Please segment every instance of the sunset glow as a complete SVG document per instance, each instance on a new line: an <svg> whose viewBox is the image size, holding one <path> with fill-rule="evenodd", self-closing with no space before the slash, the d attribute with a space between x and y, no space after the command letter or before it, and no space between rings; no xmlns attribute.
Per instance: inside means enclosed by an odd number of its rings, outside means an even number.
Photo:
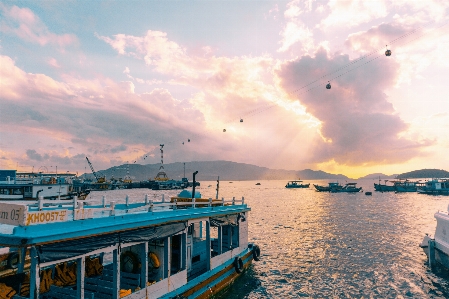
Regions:
<svg viewBox="0 0 449 299"><path fill-rule="evenodd" d="M396 174L424 168L449 169L449 102L446 84L449 77L449 2L444 0L413 1L313 1L83 1L75 2L43 1L3 1L0 6L0 169L37 170L42 166L82 174L87 170L86 155L97 170L128 163L151 164L160 163L159 144L164 143L164 163L198 161L225 160L278 169L298 170L311 169L357 178L372 173ZM388 47L393 53L388 58L384 53ZM332 89L324 88L329 81Z"/></svg>

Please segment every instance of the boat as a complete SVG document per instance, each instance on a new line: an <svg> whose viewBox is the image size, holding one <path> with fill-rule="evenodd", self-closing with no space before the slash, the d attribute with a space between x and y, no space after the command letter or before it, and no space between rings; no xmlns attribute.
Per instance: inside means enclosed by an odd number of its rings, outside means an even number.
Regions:
<svg viewBox="0 0 449 299"><path fill-rule="evenodd" d="M401 180L396 182L395 185L395 191L396 193L407 192L417 192L418 186L422 185L423 184L418 181L410 181L406 179L407 180Z"/></svg>
<svg viewBox="0 0 449 299"><path fill-rule="evenodd" d="M360 192L362 189L362 187L356 187L357 183L354 183L350 182L352 183L347 183L342 187L341 188L339 187L333 188L332 186L330 192L336 193L338 192L342 192L353 193Z"/></svg>
<svg viewBox="0 0 449 299"><path fill-rule="evenodd" d="M304 185L302 180L294 180L292 181L288 181L288 182L285 186L285 188L309 188L310 184L311 183L305 184Z"/></svg>
<svg viewBox="0 0 449 299"><path fill-rule="evenodd" d="M259 182L254 185L261 185L261 183Z"/></svg>
<svg viewBox="0 0 449 299"><path fill-rule="evenodd" d="M337 182L332 182L328 183L328 186L322 186L314 184L313 184L316 190L316 191L323 192L331 192L333 189L335 193L335 191L340 189L344 187L343 186Z"/></svg>
<svg viewBox="0 0 449 299"><path fill-rule="evenodd" d="M449 179L431 179L433 180L426 181L424 185L420 187L417 188L417 192L420 194L437 195L449 195Z"/></svg>
<svg viewBox="0 0 449 299"><path fill-rule="evenodd" d="M187 197L174 197L166 201L163 194L158 201L149 200L148 195L138 203L116 198L110 201L92 202L79 201L75 198L72 202L40 199L37 203L29 204L0 203L0 244L15 250L14 272L0 279L0 294L9 293L14 299L37 298L128 298L132 299L155 298L208 298L226 288L246 270L252 262L260 260L260 247L248 242L248 226L250 209L243 198L230 200L205 198L193 190Z"/></svg>
<svg viewBox="0 0 449 299"><path fill-rule="evenodd" d="M398 181L383 180L386 182L383 184L382 185L379 178L379 182L378 184L374 183L374 187L375 191L386 192L392 192L396 191L395 188L395 183ZM389 182L390 182L390 184L386 184Z"/></svg>
<svg viewBox="0 0 449 299"><path fill-rule="evenodd" d="M434 214L434 216L437 222L436 227L435 233L433 238L428 234L425 235L420 245L424 252L427 256L430 268L432 269L437 263L449 270L449 244L447 236L447 232L449 231L449 215L448 211L439 211Z"/></svg>
<svg viewBox="0 0 449 299"><path fill-rule="evenodd" d="M73 174L52 174L28 172L18 172L15 170L0 170L0 200L36 200L40 197L47 199L64 199L68 200L73 199L75 195L80 199L85 199L91 190L75 191L73 188L72 179L77 175Z"/></svg>

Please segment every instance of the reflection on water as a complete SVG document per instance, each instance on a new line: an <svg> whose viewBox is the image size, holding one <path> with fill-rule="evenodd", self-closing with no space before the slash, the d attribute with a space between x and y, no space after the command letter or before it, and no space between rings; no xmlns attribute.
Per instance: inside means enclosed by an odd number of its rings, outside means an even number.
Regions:
<svg viewBox="0 0 449 299"><path fill-rule="evenodd" d="M425 233L434 234L436 223L433 216L436 211L448 209L449 197L421 195L416 193L406 193L402 194L373 192L372 196L367 196L363 193L350 194L344 193L325 193L315 192L314 188L304 189L284 189L286 181L260 181L261 185L255 185L255 181L235 181L231 184L221 181L219 196L227 198L245 196L245 201L251 208L249 223L249 241L259 245L261 249L261 261L253 263L252 267L220 298L296 298L300 297L321 298L449 298L449 276L446 270L437 268L433 273L429 271L425 256L419 245ZM143 194L148 193L150 198L165 193L167 199L178 191L154 191L146 189L112 191L124 197L128 194L131 200L136 198L143 199ZM202 182L199 190L204 198L215 197L215 182ZM359 180L357 185L363 187L365 191L373 191L374 180ZM93 192L89 200L100 200L102 195L109 197L112 192ZM310 181L310 183L326 184L328 181Z"/></svg>

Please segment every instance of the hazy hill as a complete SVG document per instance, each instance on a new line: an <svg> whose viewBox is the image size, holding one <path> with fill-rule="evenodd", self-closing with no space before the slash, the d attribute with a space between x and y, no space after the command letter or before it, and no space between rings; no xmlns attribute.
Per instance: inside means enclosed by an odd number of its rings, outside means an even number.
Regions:
<svg viewBox="0 0 449 299"><path fill-rule="evenodd" d="M401 174L396 177L398 178L449 178L449 172L444 170L434 169L420 169L422 170L417 170Z"/></svg>
<svg viewBox="0 0 449 299"><path fill-rule="evenodd" d="M374 174L370 174L363 177L358 178L361 179L392 179L396 178L398 176L397 174L391 175L386 175L382 173L372 173Z"/></svg>
<svg viewBox="0 0 449 299"><path fill-rule="evenodd" d="M185 176L192 181L192 172L198 171L196 178L199 181L209 181L216 180L218 176L224 181L239 180L293 180L299 178L305 180L317 180L321 179L336 180L348 180L348 177L341 174L336 175L317 170L319 171L308 169L297 171L293 170L271 169L243 163L239 163L227 161L195 161L185 163ZM140 181L152 179L156 176L160 168L160 164L150 164L146 165L134 164L127 164L115 167L97 172L101 175L106 175L107 180L113 177L117 179L126 177L128 173L133 181ZM374 173L358 179L379 179L410 178L438 178L449 177L449 172L443 170L433 169L423 169L396 175L387 175L380 173ZM184 163L178 162L176 163L164 164L164 168L169 178L176 179L181 179L184 175ZM88 173L87 177L93 177L92 173Z"/></svg>
<svg viewBox="0 0 449 299"><path fill-rule="evenodd" d="M276 169L271 169L243 163L239 163L227 161L194 161L185 163L185 176L192 181L192 172L199 171L195 178L199 181L205 181L216 180L218 176L223 180L227 181L232 180L275 180L279 179L292 180L300 178L305 180L310 179L349 179L345 176L340 174L336 175L327 173L322 171L316 171L308 169L299 171ZM133 181L140 181L152 179L156 176L160 168L160 164L150 164L146 165L134 164L127 164L110 168L105 170L97 171L100 175L105 175L108 180L112 177L117 179L126 177L128 172ZM164 169L168 177L175 179L179 179L184 177L184 163L179 162L175 163L164 164ZM92 177L92 174L88 172L87 177Z"/></svg>

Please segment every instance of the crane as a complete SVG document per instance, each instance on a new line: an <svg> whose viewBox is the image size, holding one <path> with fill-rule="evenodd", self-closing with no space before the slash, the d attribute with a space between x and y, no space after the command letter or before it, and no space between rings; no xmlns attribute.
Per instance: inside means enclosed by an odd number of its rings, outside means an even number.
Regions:
<svg viewBox="0 0 449 299"><path fill-rule="evenodd" d="M98 183L104 183L105 181L105 177L98 177L97 174L94 169L91 163L88 158L87 156L86 159L94 176Z"/></svg>

